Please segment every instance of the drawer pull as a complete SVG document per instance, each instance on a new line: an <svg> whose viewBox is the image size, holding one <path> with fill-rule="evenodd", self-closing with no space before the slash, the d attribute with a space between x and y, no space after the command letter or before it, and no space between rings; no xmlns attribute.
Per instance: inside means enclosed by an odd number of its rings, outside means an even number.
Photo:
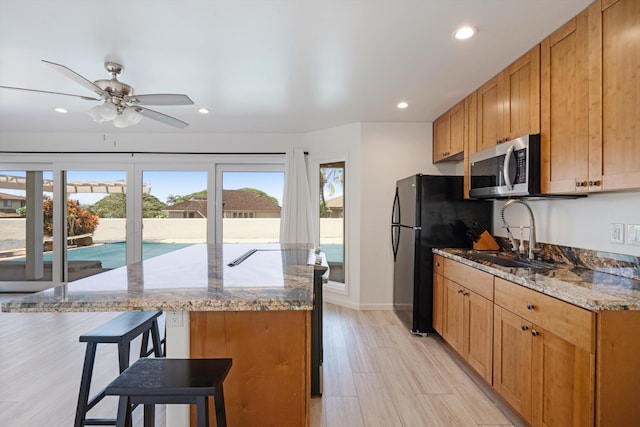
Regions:
<svg viewBox="0 0 640 427"><path fill-rule="evenodd" d="M526 307L528 310L532 310L535 309L535 305L534 304L528 303Z"/></svg>
<svg viewBox="0 0 640 427"><path fill-rule="evenodd" d="M521 329L522 331L526 331L530 328L526 325L521 325Z"/></svg>
<svg viewBox="0 0 640 427"><path fill-rule="evenodd" d="M464 294L464 291L462 289L458 289L457 292L459 294Z"/></svg>
<svg viewBox="0 0 640 427"><path fill-rule="evenodd" d="M531 331L531 335L535 337L535 336L539 336L539 332L534 329Z"/></svg>

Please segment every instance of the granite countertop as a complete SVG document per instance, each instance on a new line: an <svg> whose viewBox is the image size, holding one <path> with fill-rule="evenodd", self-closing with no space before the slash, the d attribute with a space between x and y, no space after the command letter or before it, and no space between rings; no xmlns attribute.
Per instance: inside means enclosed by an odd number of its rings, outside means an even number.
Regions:
<svg viewBox="0 0 640 427"><path fill-rule="evenodd" d="M534 269L526 268L503 267L487 261L475 261L468 258L471 253L478 252L468 249L433 249L434 253L443 256L537 291L592 311L611 310L640 310L640 280L610 274L568 264L556 264L551 268Z"/></svg>
<svg viewBox="0 0 640 427"><path fill-rule="evenodd" d="M197 244L134 264L104 272L24 297L2 302L2 312L81 312L104 311L253 311L276 310L313 310L313 260L309 266L311 252L309 245L261 244L233 244L215 245ZM258 250L237 266L229 267L229 263L252 249Z"/></svg>

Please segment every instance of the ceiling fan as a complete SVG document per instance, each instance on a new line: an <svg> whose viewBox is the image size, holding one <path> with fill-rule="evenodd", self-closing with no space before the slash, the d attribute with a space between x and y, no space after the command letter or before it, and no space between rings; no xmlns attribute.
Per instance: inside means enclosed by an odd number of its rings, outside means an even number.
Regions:
<svg viewBox="0 0 640 427"><path fill-rule="evenodd" d="M113 121L114 127L127 127L137 124L143 116L181 129L187 127L188 123L171 116L149 109L146 105L194 105L193 101L185 94L134 94L133 87L116 79L124 70L124 66L114 62L104 62L105 69L112 75L112 79L102 79L92 82L64 65L57 64L46 60L41 60L69 78L99 95L99 98L87 96L41 90L4 86L0 86L0 88L78 97L82 99L93 101L104 101L101 105L94 106L87 113L97 122Z"/></svg>

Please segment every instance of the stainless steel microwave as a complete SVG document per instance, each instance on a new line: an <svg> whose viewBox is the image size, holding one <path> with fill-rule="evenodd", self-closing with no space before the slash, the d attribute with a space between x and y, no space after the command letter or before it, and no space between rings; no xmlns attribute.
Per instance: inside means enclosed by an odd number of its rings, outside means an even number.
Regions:
<svg viewBox="0 0 640 427"><path fill-rule="evenodd" d="M504 198L539 195L540 191L540 134L534 134L520 137L470 155L469 171L470 179L470 198Z"/></svg>

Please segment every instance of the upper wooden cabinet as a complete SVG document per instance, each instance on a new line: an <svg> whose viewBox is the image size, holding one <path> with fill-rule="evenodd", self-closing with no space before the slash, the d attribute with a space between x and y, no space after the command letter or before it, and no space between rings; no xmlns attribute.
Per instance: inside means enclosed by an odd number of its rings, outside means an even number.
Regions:
<svg viewBox="0 0 640 427"><path fill-rule="evenodd" d="M588 191L589 163L589 104L588 23L588 9L559 29L541 43L541 189L543 193L564 193Z"/></svg>
<svg viewBox="0 0 640 427"><path fill-rule="evenodd" d="M640 76L637 72L640 67L640 34L636 31L640 24L640 2L632 0L598 0L586 10L544 40L541 45L541 104L542 192L550 193L588 192L640 188L640 132L637 125L640 121Z"/></svg>
<svg viewBox="0 0 640 427"><path fill-rule="evenodd" d="M471 146L470 151L475 152L521 136L540 132L540 47L536 46L508 67L477 90L477 130L476 147Z"/></svg>
<svg viewBox="0 0 640 427"><path fill-rule="evenodd" d="M461 101L433 122L433 163L444 160L461 160L464 147L465 117L465 106L464 101Z"/></svg>
<svg viewBox="0 0 640 427"><path fill-rule="evenodd" d="M636 0L597 0L589 9L589 65L590 69L589 84L590 109L589 118L589 182L596 188L601 187L602 191L625 189L640 188L640 87L640 31L640 2Z"/></svg>

